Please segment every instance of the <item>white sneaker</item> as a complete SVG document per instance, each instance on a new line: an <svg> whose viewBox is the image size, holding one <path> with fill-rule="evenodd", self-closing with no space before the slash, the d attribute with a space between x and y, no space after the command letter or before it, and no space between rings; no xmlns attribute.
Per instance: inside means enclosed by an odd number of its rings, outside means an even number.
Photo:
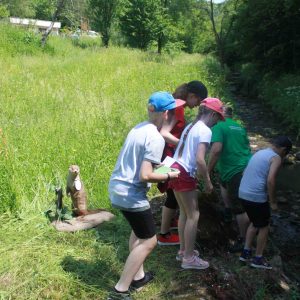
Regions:
<svg viewBox="0 0 300 300"><path fill-rule="evenodd" d="M182 261L184 256L184 251L179 250L176 256L176 260L178 261ZM193 250L193 254L196 256L199 256L199 254L198 250Z"/></svg>
<svg viewBox="0 0 300 300"><path fill-rule="evenodd" d="M209 263L208 262L203 260L199 257L195 255L194 254L191 258L187 259L186 260L183 256L181 267L184 269L205 269L209 267Z"/></svg>

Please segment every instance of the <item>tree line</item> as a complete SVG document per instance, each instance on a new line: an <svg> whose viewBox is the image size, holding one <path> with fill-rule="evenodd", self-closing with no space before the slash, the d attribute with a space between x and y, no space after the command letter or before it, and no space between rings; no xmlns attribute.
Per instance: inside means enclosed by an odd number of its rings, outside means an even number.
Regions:
<svg viewBox="0 0 300 300"><path fill-rule="evenodd" d="M62 26L71 30L79 27L82 20L89 20L90 28L101 33L102 43L107 47L111 44L121 45L144 50L150 49L159 52L184 51L190 53L213 53L218 57L222 66L228 66L232 68L238 68L243 65L250 64L252 68L264 73L270 72L276 74L298 72L300 57L300 0L226 0L218 5L211 0L48 0L0 0L0 17L12 16L51 20L56 13L56 19L62 22Z"/></svg>

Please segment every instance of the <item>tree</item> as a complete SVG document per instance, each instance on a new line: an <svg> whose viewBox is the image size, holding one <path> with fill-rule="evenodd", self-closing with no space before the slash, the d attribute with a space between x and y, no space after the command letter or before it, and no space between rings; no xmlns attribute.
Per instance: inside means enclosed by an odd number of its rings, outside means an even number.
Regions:
<svg viewBox="0 0 300 300"><path fill-rule="evenodd" d="M108 47L110 38L110 32L112 24L116 16L117 8L119 1L120 0L89 0L89 10L93 27L97 31L101 33L102 37L103 44L107 47Z"/></svg>
<svg viewBox="0 0 300 300"><path fill-rule="evenodd" d="M157 43L158 52L159 54L166 43L167 43L174 32L174 27L168 11L168 6L169 2L166 0L126 0L120 19L120 25L122 33L125 35L130 46L145 50L153 42Z"/></svg>
<svg viewBox="0 0 300 300"><path fill-rule="evenodd" d="M281 73L286 72L294 72L299 70L300 64L300 2L291 0L274 0L270 1L266 0L244 0L242 5L238 11L237 20L234 27L232 38L232 42L236 56L244 63L249 62L256 65L260 71L265 72Z"/></svg>
<svg viewBox="0 0 300 300"><path fill-rule="evenodd" d="M65 2L65 0L57 0L57 5L54 13L52 17L52 21L50 26L49 27L45 32L42 37L41 42L43 48L46 44L47 39L52 30L54 23L57 19L61 12L64 6Z"/></svg>
<svg viewBox="0 0 300 300"><path fill-rule="evenodd" d="M241 0L229 0L217 5L213 3L213 0L207 1L205 0L201 2L201 9L205 11L211 23L211 28L214 35L217 50L217 54L222 67L224 67L225 63L226 48L228 42L228 38L232 30L234 23L236 20L236 15L237 9L241 2Z"/></svg>

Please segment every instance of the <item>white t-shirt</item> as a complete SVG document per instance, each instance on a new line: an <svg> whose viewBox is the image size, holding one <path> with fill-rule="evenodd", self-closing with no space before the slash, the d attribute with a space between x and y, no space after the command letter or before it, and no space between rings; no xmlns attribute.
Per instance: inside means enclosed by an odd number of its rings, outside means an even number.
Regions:
<svg viewBox="0 0 300 300"><path fill-rule="evenodd" d="M178 153L182 143L185 133L189 128L193 124L189 124L185 129L182 134L174 155L174 159L181 165L184 167L184 168L191 176L196 178L197 168L196 156L199 144L202 143L210 143L211 139L212 133L209 127L205 125L202 121L198 121L191 129L188 134L186 139L181 158L178 158Z"/></svg>
<svg viewBox="0 0 300 300"><path fill-rule="evenodd" d="M145 160L155 164L160 164L165 142L162 136L158 131L156 126L148 122L143 122L134 127L129 133L125 141L120 153L109 183L109 192L111 201L113 206L124 210L133 211L144 210L150 207L148 200L146 195L151 185L140 181L140 169L143 161Z"/></svg>

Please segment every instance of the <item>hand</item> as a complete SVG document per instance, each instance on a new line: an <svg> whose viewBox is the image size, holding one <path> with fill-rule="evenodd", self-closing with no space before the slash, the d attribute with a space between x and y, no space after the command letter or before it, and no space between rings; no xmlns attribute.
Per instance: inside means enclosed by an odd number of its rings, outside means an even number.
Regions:
<svg viewBox="0 0 300 300"><path fill-rule="evenodd" d="M169 176L170 176L170 179L178 178L178 177L180 173L179 169L178 171L176 171L168 172Z"/></svg>
<svg viewBox="0 0 300 300"><path fill-rule="evenodd" d="M273 211L277 211L278 210L278 206L277 203L271 202L270 204L271 208Z"/></svg>
<svg viewBox="0 0 300 300"><path fill-rule="evenodd" d="M207 194L211 194L213 190L213 186L211 182L210 181L206 184L205 185L205 193Z"/></svg>

